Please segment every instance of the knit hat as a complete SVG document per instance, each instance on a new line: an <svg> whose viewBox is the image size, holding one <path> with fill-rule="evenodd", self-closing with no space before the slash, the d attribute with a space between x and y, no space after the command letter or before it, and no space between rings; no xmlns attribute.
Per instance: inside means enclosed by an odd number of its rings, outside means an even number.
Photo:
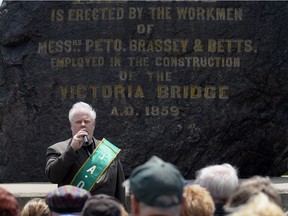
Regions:
<svg viewBox="0 0 288 216"><path fill-rule="evenodd" d="M81 216L121 216L121 209L120 204L117 199L108 195L102 194L97 195L93 196L87 200L85 204L81 213Z"/></svg>
<svg viewBox="0 0 288 216"><path fill-rule="evenodd" d="M0 211L1 215L12 216L16 216L20 215L20 209L19 204L17 200L14 195L9 192L5 189L0 187Z"/></svg>
<svg viewBox="0 0 288 216"><path fill-rule="evenodd" d="M48 205L50 210L56 212L56 213L65 214L81 212L82 209L86 201L92 195L87 190L79 188L75 186L70 185L66 185L64 186L58 187L58 188L48 193L45 199L46 204Z"/></svg>
<svg viewBox="0 0 288 216"><path fill-rule="evenodd" d="M142 165L135 168L132 172L128 180L124 181L123 186L130 188L132 193L139 201L144 203L150 206L164 208L168 208L172 206L178 205L181 203L183 194L183 189L185 181L180 172L172 163L165 162L156 156L154 156Z"/></svg>

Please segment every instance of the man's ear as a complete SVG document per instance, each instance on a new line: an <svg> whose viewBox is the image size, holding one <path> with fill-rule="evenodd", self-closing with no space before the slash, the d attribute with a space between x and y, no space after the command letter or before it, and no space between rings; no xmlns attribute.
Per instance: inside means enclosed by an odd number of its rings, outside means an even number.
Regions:
<svg viewBox="0 0 288 216"><path fill-rule="evenodd" d="M186 199L184 195L183 194L181 205L181 213L186 207Z"/></svg>
<svg viewBox="0 0 288 216"><path fill-rule="evenodd" d="M140 207L139 202L135 196L131 194L130 196L131 206L131 212L133 216L136 216L140 214Z"/></svg>

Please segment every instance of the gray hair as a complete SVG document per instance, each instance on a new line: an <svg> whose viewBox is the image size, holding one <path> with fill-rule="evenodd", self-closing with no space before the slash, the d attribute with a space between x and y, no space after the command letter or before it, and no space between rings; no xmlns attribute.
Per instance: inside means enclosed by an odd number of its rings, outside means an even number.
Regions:
<svg viewBox="0 0 288 216"><path fill-rule="evenodd" d="M199 170L196 175L196 178L194 183L206 188L210 193L213 198L219 198L224 199L226 200L235 190L238 186L239 185L239 181L236 168L232 167L230 164L224 163L226 164L208 166L204 168Z"/></svg>
<svg viewBox="0 0 288 216"><path fill-rule="evenodd" d="M75 114L81 112L86 113L90 115L92 119L96 120L96 111L88 104L84 102L79 102L75 103L72 107L69 112L69 120L71 123Z"/></svg>
<svg viewBox="0 0 288 216"><path fill-rule="evenodd" d="M277 192L272 183L269 177L255 176L249 178L242 181L241 182L239 186L233 193L229 198L227 204L226 202L226 206L231 207L239 206L239 205L247 203L247 200L252 196L256 194L263 193L268 196L269 199L277 204L277 205L282 206L282 201L280 196Z"/></svg>

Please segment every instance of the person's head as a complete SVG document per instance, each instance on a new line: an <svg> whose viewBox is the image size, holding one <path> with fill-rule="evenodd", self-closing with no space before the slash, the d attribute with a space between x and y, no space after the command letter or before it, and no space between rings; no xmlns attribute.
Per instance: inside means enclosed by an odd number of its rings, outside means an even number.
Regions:
<svg viewBox="0 0 288 216"><path fill-rule="evenodd" d="M0 187L0 216L20 216L20 209L19 204L15 196L5 189Z"/></svg>
<svg viewBox="0 0 288 216"><path fill-rule="evenodd" d="M215 209L214 203L208 191L204 188L198 185L188 185L184 187L185 206L182 208L181 212L181 216L213 216Z"/></svg>
<svg viewBox="0 0 288 216"><path fill-rule="evenodd" d="M229 164L225 163L226 164L208 166L199 170L196 174L196 178L194 183L206 188L209 192L213 199L214 203L220 203L224 204L235 189L238 187L239 183L237 172L236 168L233 167Z"/></svg>
<svg viewBox="0 0 288 216"><path fill-rule="evenodd" d="M72 107L69 112L69 119L71 127L72 135L73 137L80 129L87 131L89 135L90 138L91 136L92 138L96 123L96 113L94 109L89 104L82 102L76 102Z"/></svg>
<svg viewBox="0 0 288 216"><path fill-rule="evenodd" d="M52 191L48 192L48 193L45 198L45 201L48 206L50 210L50 212L54 213L55 215L60 214L77 214L81 212L87 199L91 197L91 194L87 190L79 188L75 186L70 185L66 185L64 186L58 187L58 188Z"/></svg>
<svg viewBox="0 0 288 216"><path fill-rule="evenodd" d="M145 163L135 168L131 173L129 179L125 181L123 185L126 186L131 193L131 209L132 215L136 216L140 216L156 215L179 215L181 207L184 202L183 195L183 189L185 181L180 172L173 164L166 162L155 156L154 156Z"/></svg>
<svg viewBox="0 0 288 216"><path fill-rule="evenodd" d="M86 202L81 213L81 216L122 216L121 204L119 202L116 198L109 196L105 194L98 194L100 195L95 195L89 198Z"/></svg>
<svg viewBox="0 0 288 216"><path fill-rule="evenodd" d="M253 176L253 177L243 180L242 181L239 186L229 198L225 207L228 211L234 208L244 204L248 201L251 197L260 193L262 193L266 194L269 199L281 207L282 205L280 196L274 188L272 183L269 177Z"/></svg>
<svg viewBox="0 0 288 216"><path fill-rule="evenodd" d="M270 200L266 194L262 193L258 193L249 198L249 200L245 204L240 206L235 209L233 213L229 214L229 216L283 216L285 215L282 209L276 204Z"/></svg>
<svg viewBox="0 0 288 216"><path fill-rule="evenodd" d="M34 198L27 202L24 206L21 213L21 216L49 216L49 212L50 212L48 205L46 204L44 199L40 198Z"/></svg>

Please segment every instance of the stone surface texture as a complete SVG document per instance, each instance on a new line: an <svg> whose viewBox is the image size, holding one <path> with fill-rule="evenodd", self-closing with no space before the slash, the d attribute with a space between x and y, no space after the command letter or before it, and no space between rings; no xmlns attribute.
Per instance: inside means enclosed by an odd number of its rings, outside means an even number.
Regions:
<svg viewBox="0 0 288 216"><path fill-rule="evenodd" d="M132 169L143 163L154 154L176 165L187 179L193 179L198 169L211 164L229 163L238 168L240 176L244 178L254 175L280 176L287 171L288 143L288 57L288 2L282 1L218 1L162 1L158 2L132 1L107 2L79 1L4 1L0 9L0 182L36 182L47 181L44 172L47 146L71 136L68 114L70 108L76 101L84 101L94 106L97 112L96 138L100 139L104 137L122 149L121 158L127 178Z"/></svg>

